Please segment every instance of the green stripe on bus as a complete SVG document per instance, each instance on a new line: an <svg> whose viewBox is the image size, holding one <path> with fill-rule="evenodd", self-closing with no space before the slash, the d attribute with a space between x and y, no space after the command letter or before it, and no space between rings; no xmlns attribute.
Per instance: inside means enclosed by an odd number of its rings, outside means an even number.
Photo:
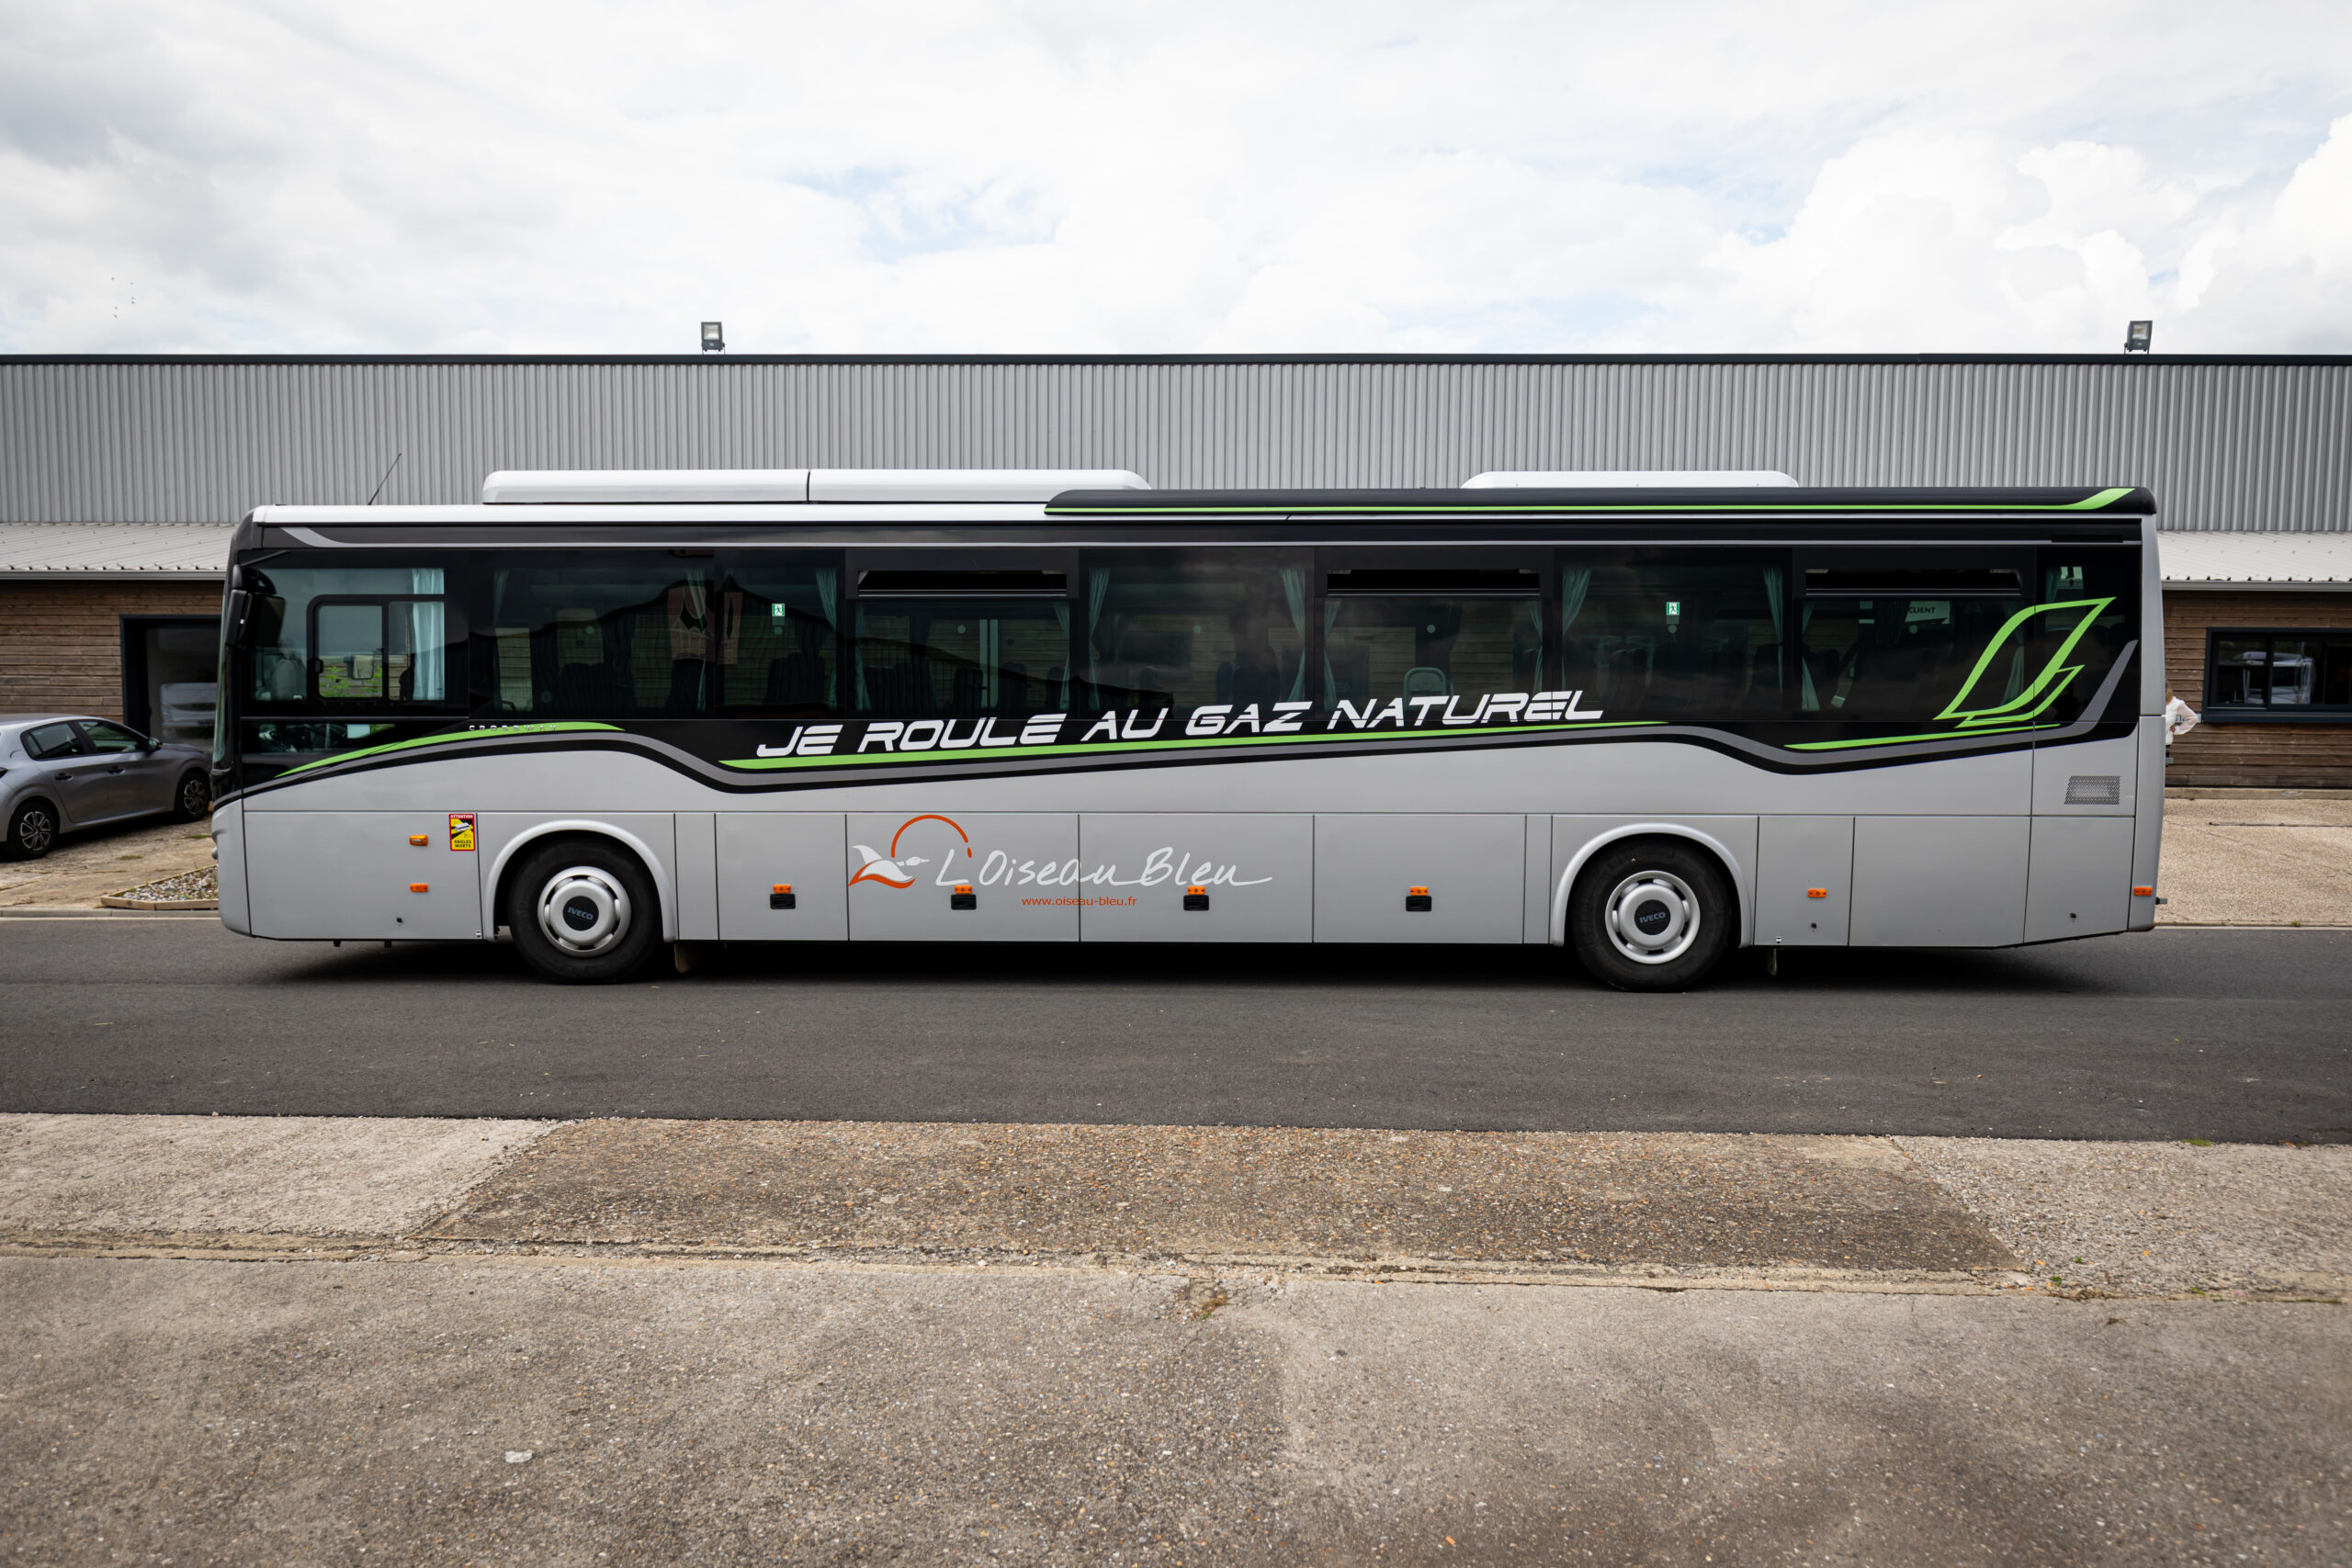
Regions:
<svg viewBox="0 0 2352 1568"><path fill-rule="evenodd" d="M1288 734L1272 736L1216 737L978 749L958 747L954 753L942 753L935 749L918 752L864 753L727 760L722 766L748 770L769 770L936 760L969 750L981 757L1036 757L1340 740L1379 740L1643 727L1667 724L1666 720L1623 721L1600 720L1578 723L1469 727L1436 730L1357 731Z"/></svg>
<svg viewBox="0 0 2352 1568"><path fill-rule="evenodd" d="M1928 741L1973 739L1979 737L2057 728L2061 726L2020 724L2005 727L1871 739L1791 743L1784 750L1844 750Z"/></svg>
<svg viewBox="0 0 2352 1568"><path fill-rule="evenodd" d="M432 746L536 734L591 732L620 732L621 726L602 722L567 721L490 728L391 742L337 754L288 768L279 777L311 769L394 752Z"/></svg>
<svg viewBox="0 0 2352 1568"><path fill-rule="evenodd" d="M1294 515L1308 513L1351 514L1389 513L1404 514L1623 513L1678 513L1696 514L1733 512L1778 513L1951 513L1973 512L2041 513L2097 511L2131 493L2131 487L2109 488L2073 502L1826 503L1708 503L1582 505L1566 503L1487 504L1428 503L1416 505L1363 504L1356 505L1046 507L1047 516L1106 516L1147 513L1178 515Z"/></svg>

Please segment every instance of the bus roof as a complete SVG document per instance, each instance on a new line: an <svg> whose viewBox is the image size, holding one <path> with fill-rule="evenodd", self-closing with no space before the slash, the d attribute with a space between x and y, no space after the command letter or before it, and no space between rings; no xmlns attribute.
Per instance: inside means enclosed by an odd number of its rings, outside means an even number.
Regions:
<svg viewBox="0 0 2352 1568"><path fill-rule="evenodd" d="M1044 508L1048 517L1080 517L1463 515L1466 516L1648 514L1988 513L2151 514L2156 510L2153 493L2138 487L2019 488L1587 488L1075 491L1058 494Z"/></svg>

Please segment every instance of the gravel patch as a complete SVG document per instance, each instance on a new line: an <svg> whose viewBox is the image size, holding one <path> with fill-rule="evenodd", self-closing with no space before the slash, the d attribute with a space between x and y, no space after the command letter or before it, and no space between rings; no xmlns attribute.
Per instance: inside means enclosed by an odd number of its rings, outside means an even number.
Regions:
<svg viewBox="0 0 2352 1568"><path fill-rule="evenodd" d="M2040 1280L2059 1279L2064 1287L2133 1294L2344 1294L2352 1283L2352 1148L1905 1137L1893 1140L2014 1251Z"/></svg>
<svg viewBox="0 0 2352 1568"><path fill-rule="evenodd" d="M187 1233L395 1235L409 1233L455 1205L466 1190L548 1129L543 1122L375 1118L131 1116L0 1114L0 1229L12 1232Z"/></svg>
<svg viewBox="0 0 2352 1568"><path fill-rule="evenodd" d="M145 900L218 900L218 867L207 866L200 869L150 882L121 890L116 897Z"/></svg>

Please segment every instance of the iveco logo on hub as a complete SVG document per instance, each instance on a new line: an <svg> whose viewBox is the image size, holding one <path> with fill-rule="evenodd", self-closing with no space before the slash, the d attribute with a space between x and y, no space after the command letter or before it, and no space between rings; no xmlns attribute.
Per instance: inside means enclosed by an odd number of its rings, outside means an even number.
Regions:
<svg viewBox="0 0 2352 1568"><path fill-rule="evenodd" d="M851 887L865 883L901 891L917 886L919 868L937 865L934 886L1072 887L1251 886L1273 882L1273 876L1246 876L1241 866L1163 845L1149 852L1134 875L1122 875L1116 863L1084 865L1080 859L1019 859L1000 849L980 852L962 826L940 814L921 814L903 822L893 835L887 853L863 843L851 846L861 862L848 880ZM938 851L932 854L915 852L926 847Z"/></svg>

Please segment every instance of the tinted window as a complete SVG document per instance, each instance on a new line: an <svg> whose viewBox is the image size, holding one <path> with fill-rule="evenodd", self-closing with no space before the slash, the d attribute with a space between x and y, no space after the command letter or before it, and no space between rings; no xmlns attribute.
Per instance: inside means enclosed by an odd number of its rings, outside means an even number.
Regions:
<svg viewBox="0 0 2352 1568"><path fill-rule="evenodd" d="M141 750L144 744L141 737L120 726L106 721L83 721L81 727L90 750L99 753L126 753Z"/></svg>
<svg viewBox="0 0 2352 1568"><path fill-rule="evenodd" d="M1804 590L1798 604L1797 714L1804 716L1926 726L1977 713L1996 719L2023 702L2030 681L2024 618L2026 568L2009 557L1995 558L1964 552L1908 551L1826 561L1804 559Z"/></svg>
<svg viewBox="0 0 2352 1568"><path fill-rule="evenodd" d="M786 556L749 558L729 565L719 598L719 685L721 701L729 714L743 716L820 718L838 713L842 706L838 636L841 573L836 565Z"/></svg>
<svg viewBox="0 0 2352 1568"><path fill-rule="evenodd" d="M23 733L22 743L27 754L36 760L50 760L74 755L83 751L85 746L73 725L62 721L36 727Z"/></svg>
<svg viewBox="0 0 2352 1568"><path fill-rule="evenodd" d="M1544 617L1533 571L1472 572L1433 567L1426 572L1408 569L1329 572L1323 603L1323 700L1328 704L1532 691L1542 683Z"/></svg>
<svg viewBox="0 0 2352 1568"><path fill-rule="evenodd" d="M2040 552L2035 608L2016 632L2024 646L2022 686L2035 691L2009 711L2040 725L2070 723L2081 717L2139 635L2140 557L2137 547L2047 547ZM2137 692L2126 690L2109 716L2120 716L2136 712ZM1955 702L1962 709L1977 706L1972 699Z"/></svg>
<svg viewBox="0 0 2352 1568"><path fill-rule="evenodd" d="M1773 716L1782 712L1790 662L1784 632L1786 557L1756 555L1744 559L1589 556L1580 553L1563 556L1560 575L1564 688L1583 693L1576 707L1616 716L1713 720Z"/></svg>
<svg viewBox="0 0 2352 1568"><path fill-rule="evenodd" d="M859 715L900 719L958 719L1067 710L1070 608L1067 600L1031 596L861 596L856 609L854 703Z"/></svg>
<svg viewBox="0 0 2352 1568"><path fill-rule="evenodd" d="M1310 564L1305 553L1243 549L1102 551L1086 558L1085 702L1091 709L1184 707L1220 703L1241 705L1307 698L1304 665Z"/></svg>
<svg viewBox="0 0 2352 1568"><path fill-rule="evenodd" d="M492 615L497 708L502 716L534 719L606 719L694 717L716 707L721 669L741 660L741 615L729 621L714 589L710 561L649 552L628 558L559 558L495 567L492 573Z"/></svg>
<svg viewBox="0 0 2352 1568"><path fill-rule="evenodd" d="M243 570L244 585L255 597L246 636L246 704L258 710L311 707L314 703L438 705L460 701L462 682L451 681L451 671L461 669L462 619L450 609L440 567L322 566L276 561Z"/></svg>

